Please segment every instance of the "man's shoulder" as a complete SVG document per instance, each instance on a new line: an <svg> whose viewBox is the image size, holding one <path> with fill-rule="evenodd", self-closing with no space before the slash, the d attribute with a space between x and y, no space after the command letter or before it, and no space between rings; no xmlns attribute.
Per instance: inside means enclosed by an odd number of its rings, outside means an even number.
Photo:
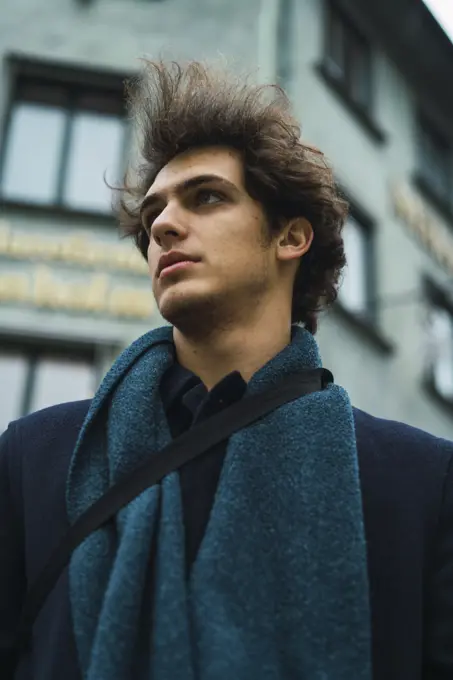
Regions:
<svg viewBox="0 0 453 680"><path fill-rule="evenodd" d="M86 400L55 405L30 414L12 422L0 438L0 475L8 478L10 491L20 513L24 497L31 499L30 508L37 498L41 504L46 499L46 507L54 502L59 503L64 496L65 481L70 460L81 428L89 408L90 400Z"/></svg>
<svg viewBox="0 0 453 680"><path fill-rule="evenodd" d="M453 441L434 435L414 426L398 421L391 420L378 417L356 408L353 408L356 435L359 442L380 445L387 445L414 449L443 451L448 454L453 454Z"/></svg>
<svg viewBox="0 0 453 680"><path fill-rule="evenodd" d="M360 471L362 483L367 490L381 488L388 502L393 493L396 497L403 492L407 495L415 495L422 506L422 497L439 497L446 483L453 473L453 442L404 423L376 417L358 409L354 409L355 428Z"/></svg>
<svg viewBox="0 0 453 680"><path fill-rule="evenodd" d="M57 404L43 409L22 417L12 422L4 435L14 440L15 446L39 448L43 444L47 444L60 440L75 440L87 414L91 401L90 399Z"/></svg>
<svg viewBox="0 0 453 680"><path fill-rule="evenodd" d="M86 416L91 403L91 399L82 400L62 403L50 406L23 417L15 422L22 427L29 428L41 427L44 423L52 426L69 425L81 426Z"/></svg>

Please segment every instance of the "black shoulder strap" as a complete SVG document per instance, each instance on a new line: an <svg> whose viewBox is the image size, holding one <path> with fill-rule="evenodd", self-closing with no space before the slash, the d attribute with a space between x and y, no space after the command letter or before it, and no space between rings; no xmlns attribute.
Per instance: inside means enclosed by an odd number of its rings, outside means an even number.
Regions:
<svg viewBox="0 0 453 680"><path fill-rule="evenodd" d="M37 579L32 585L27 594L15 646L16 653L23 649L26 644L34 622L46 599L54 587L62 571L69 561L72 553L83 541L89 535L110 520L118 511L151 486L157 483L170 473L209 449L219 442L228 438L234 433L269 413L280 406L308 393L321 390L334 379L332 375L327 369L314 369L287 378L280 384L261 394L248 396L196 425L155 454L150 455L150 459L112 487L84 513L77 520L70 528Z"/></svg>

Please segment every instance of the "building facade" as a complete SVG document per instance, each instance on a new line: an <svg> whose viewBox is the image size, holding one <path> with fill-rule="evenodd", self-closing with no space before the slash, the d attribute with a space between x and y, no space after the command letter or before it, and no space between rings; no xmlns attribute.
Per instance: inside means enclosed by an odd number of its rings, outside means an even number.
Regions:
<svg viewBox="0 0 453 680"><path fill-rule="evenodd" d="M453 267L452 140L453 99L448 84L453 72L453 47L421 2L345 0L119 0L4 0L0 23L0 119L0 430L13 418L51 403L90 396L115 355L135 337L162 322L153 303L146 267L130 243L120 242L111 210L112 197L103 180L118 182L133 146L124 105L124 80L138 70L140 57L228 59L235 67L255 70L260 80L279 81L288 91L303 125L303 136L328 156L352 211L344 235L349 263L336 307L322 319L319 336L324 362L348 390L355 405L381 417L403 420L450 439L453 435L453 302L450 298Z"/></svg>
<svg viewBox="0 0 453 680"><path fill-rule="evenodd" d="M383 0L378 3L355 0L328 2L285 0L285 12L281 17L277 72L293 101L303 124L303 136L323 150L336 171L338 181L351 205L351 217L344 231L348 265L337 305L320 326L320 342L325 364L333 369L337 382L346 386L355 405L376 415L407 422L450 439L453 434L453 335L452 331L453 219L453 93L450 85L453 74L453 46L421 1Z"/></svg>
<svg viewBox="0 0 453 680"><path fill-rule="evenodd" d="M194 56L221 59L223 55L233 55L237 64L257 65L256 22L259 1L227 3L208 0L180 1L100 0L56 0L16 2L2 2L0 25L0 111L1 123L0 162L0 432L13 418L53 403L91 396L114 356L139 335L162 322L154 306L146 264L130 243L120 241L111 208L112 196L103 179L114 185L120 178L133 146L124 105L124 81L140 70L139 58L146 55L185 58Z"/></svg>

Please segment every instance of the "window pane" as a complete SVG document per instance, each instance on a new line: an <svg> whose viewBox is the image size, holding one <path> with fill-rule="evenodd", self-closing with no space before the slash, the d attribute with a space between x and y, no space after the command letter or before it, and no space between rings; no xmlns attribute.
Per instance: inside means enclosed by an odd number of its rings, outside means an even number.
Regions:
<svg viewBox="0 0 453 680"><path fill-rule="evenodd" d="M111 208L111 192L104 182L104 173L110 183L118 181L121 168L125 124L123 120L112 116L93 113L80 113L75 116L72 134L64 193L64 202L74 208L110 212Z"/></svg>
<svg viewBox="0 0 453 680"><path fill-rule="evenodd" d="M349 67L348 72L349 90L352 97L356 102L366 109L370 108L371 76L371 68L369 52L365 43L357 36L351 35L348 50Z"/></svg>
<svg viewBox="0 0 453 680"><path fill-rule="evenodd" d="M343 78L345 73L345 26L340 16L331 10L329 15L327 36L326 55L327 57L326 64L329 70L334 77Z"/></svg>
<svg viewBox="0 0 453 680"><path fill-rule="evenodd" d="M51 203L55 201L60 159L65 123L65 112L59 109L35 104L22 103L15 106L13 110L6 146L6 150L1 191L3 196L16 200L31 201L44 204Z"/></svg>
<svg viewBox="0 0 453 680"><path fill-rule="evenodd" d="M33 393L31 397L30 410L34 411L55 404L93 397L94 379L94 368L89 362L47 357L43 357L37 365Z"/></svg>
<svg viewBox="0 0 453 680"><path fill-rule="evenodd" d="M433 311L431 323L431 332L433 340L433 352L432 356L433 362L432 368L435 387L439 393L446 397L453 398L453 335L452 318L446 310L436 307Z"/></svg>
<svg viewBox="0 0 453 680"><path fill-rule="evenodd" d="M343 233L344 245L347 261L344 277L339 293L339 301L348 309L356 313L366 313L368 308L367 264L367 236L364 229L357 221L350 217L345 226Z"/></svg>
<svg viewBox="0 0 453 680"><path fill-rule="evenodd" d="M429 128L423 128L420 132L421 154L421 170L423 175L435 191L441 196L449 196L450 192L451 173L450 164L450 150L446 141Z"/></svg>
<svg viewBox="0 0 453 680"><path fill-rule="evenodd" d="M27 375L27 362L24 356L17 354L0 352L0 433L6 429L8 423L22 415L21 411Z"/></svg>

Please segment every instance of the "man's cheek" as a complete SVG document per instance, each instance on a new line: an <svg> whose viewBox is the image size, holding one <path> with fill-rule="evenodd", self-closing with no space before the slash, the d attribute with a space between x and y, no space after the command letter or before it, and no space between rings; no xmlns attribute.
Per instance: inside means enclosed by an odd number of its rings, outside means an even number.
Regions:
<svg viewBox="0 0 453 680"><path fill-rule="evenodd" d="M148 253L148 263L149 271L153 277L157 269L158 262L156 256L150 255L150 253Z"/></svg>

